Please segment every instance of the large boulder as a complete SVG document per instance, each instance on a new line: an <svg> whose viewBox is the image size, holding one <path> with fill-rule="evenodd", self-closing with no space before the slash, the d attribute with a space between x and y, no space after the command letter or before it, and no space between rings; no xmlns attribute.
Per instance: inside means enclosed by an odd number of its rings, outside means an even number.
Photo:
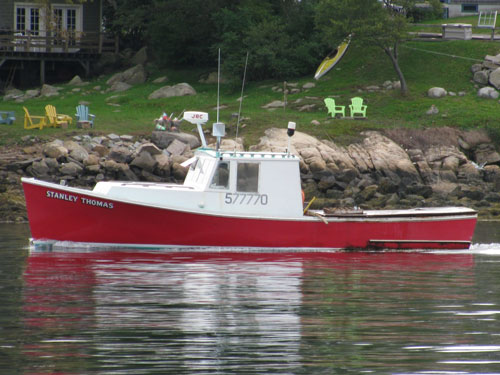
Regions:
<svg viewBox="0 0 500 375"><path fill-rule="evenodd" d="M489 75L489 83L497 89L499 89L500 87L500 67L492 71L491 72Z"/></svg>
<svg viewBox="0 0 500 375"><path fill-rule="evenodd" d="M482 88L478 90L478 97L488 99L497 99L499 96L499 94L497 90L496 91L493 87L485 86L487 87L482 87Z"/></svg>
<svg viewBox="0 0 500 375"><path fill-rule="evenodd" d="M166 149L174 140L178 140L181 142L189 145L191 150L197 148L201 145L200 140L196 136L186 133L182 133L159 131L152 132L151 140L155 145L161 149Z"/></svg>
<svg viewBox="0 0 500 375"><path fill-rule="evenodd" d="M148 99L155 99L172 97L179 96L196 95L194 88L187 83L180 83L173 86L165 86L152 92L148 97Z"/></svg>
<svg viewBox="0 0 500 375"><path fill-rule="evenodd" d="M55 96L59 95L59 92L60 88L56 87L46 84L45 83L42 87L40 92L40 96L44 97L48 97Z"/></svg>
<svg viewBox="0 0 500 375"><path fill-rule="evenodd" d="M126 83L130 85L138 84L146 82L147 76L146 72L142 63L135 66L126 70L127 71L117 73L112 76L106 83L111 86L117 82L122 82Z"/></svg>
<svg viewBox="0 0 500 375"><path fill-rule="evenodd" d="M482 85L487 85L489 80L489 71L487 70L479 70L474 73L473 78L474 82L478 83Z"/></svg>
<svg viewBox="0 0 500 375"><path fill-rule="evenodd" d="M433 87L428 90L428 97L433 98L441 98L446 96L447 95L447 91L443 88L439 87Z"/></svg>

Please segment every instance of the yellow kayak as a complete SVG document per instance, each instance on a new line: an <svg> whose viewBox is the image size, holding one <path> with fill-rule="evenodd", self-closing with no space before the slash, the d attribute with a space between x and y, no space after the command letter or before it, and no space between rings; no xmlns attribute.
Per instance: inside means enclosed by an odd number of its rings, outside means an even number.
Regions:
<svg viewBox="0 0 500 375"><path fill-rule="evenodd" d="M333 51L324 59L316 71L314 78L317 80L323 76L329 71L338 63L345 53L349 45L350 41L350 35Z"/></svg>

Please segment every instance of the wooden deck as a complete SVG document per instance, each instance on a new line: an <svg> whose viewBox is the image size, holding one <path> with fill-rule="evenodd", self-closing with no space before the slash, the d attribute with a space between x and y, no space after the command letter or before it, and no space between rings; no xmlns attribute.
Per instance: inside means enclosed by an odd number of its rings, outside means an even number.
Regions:
<svg viewBox="0 0 500 375"><path fill-rule="evenodd" d="M117 43L115 39L104 33L82 32L69 33L63 32L40 31L36 33L28 31L23 32L19 32L11 30L0 30L0 56L13 56L19 53L31 53L44 54L48 53L63 54L85 54L96 55L105 52L117 52Z"/></svg>
<svg viewBox="0 0 500 375"><path fill-rule="evenodd" d="M66 32L40 31L35 33L29 31L21 32L2 29L0 32L0 67L10 60L12 65L26 61L38 61L40 64L40 82L42 85L45 81L45 64L48 62L71 62L80 64L85 70L86 75L89 74L91 62L96 61L102 53L118 53L118 40L105 33L81 32L70 33Z"/></svg>

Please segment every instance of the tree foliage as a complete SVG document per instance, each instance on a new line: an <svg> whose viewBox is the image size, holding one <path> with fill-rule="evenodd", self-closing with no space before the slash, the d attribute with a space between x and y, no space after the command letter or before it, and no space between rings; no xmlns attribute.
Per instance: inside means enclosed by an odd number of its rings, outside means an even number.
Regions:
<svg viewBox="0 0 500 375"><path fill-rule="evenodd" d="M243 1L236 6L221 10L217 15L217 23L219 39L218 46L225 52L224 63L226 69L235 74L240 74L243 70L244 57L249 53L248 75L250 79L283 78L305 74L311 71L311 66L317 63L319 53L322 49L314 27L314 5L317 1L307 0L298 1L290 0L265 2Z"/></svg>
<svg viewBox="0 0 500 375"><path fill-rule="evenodd" d="M396 2L389 0L380 1L376 0L321 0L316 10L316 20L318 26L329 39L338 41L350 34L354 43L377 46L387 54L401 82L401 94L406 94L408 90L404 76L399 66L399 46L408 39L408 22L405 10L410 9L415 1L409 0Z"/></svg>
<svg viewBox="0 0 500 375"><path fill-rule="evenodd" d="M287 78L312 73L329 48L334 47L348 35L353 35L353 43L379 46L388 56L401 81L403 94L408 89L398 62L398 49L407 38L408 10L414 9L415 0L227 0L104 0L105 28L120 36L121 46L137 49L146 44L161 66L215 66L217 59L217 50L221 49L225 71L239 76L243 70L245 57L249 52L248 79ZM435 13L439 13L439 0L431 0ZM401 6L406 12L399 12Z"/></svg>

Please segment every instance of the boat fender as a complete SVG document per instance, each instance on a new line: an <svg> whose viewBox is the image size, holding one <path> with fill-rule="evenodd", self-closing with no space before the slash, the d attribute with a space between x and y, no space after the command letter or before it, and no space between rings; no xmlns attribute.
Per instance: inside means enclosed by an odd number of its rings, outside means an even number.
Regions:
<svg viewBox="0 0 500 375"><path fill-rule="evenodd" d="M305 200L305 195L304 190L301 190L302 204L304 204Z"/></svg>

